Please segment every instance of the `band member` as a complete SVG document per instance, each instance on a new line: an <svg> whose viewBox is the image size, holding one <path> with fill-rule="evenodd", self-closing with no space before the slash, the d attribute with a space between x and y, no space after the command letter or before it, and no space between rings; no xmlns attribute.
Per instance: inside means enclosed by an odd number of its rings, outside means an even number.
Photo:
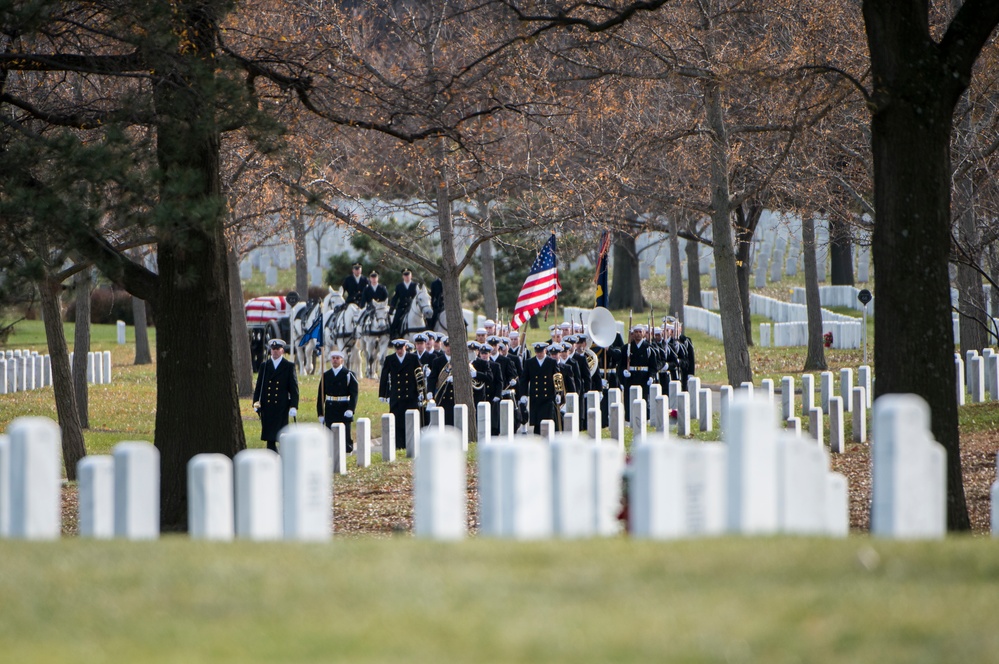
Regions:
<svg viewBox="0 0 999 664"><path fill-rule="evenodd" d="M434 361L431 366L431 371L428 377L427 383L429 395L438 408L444 409L445 425L454 426L454 408L455 404L452 369L452 360L449 341L447 337L441 338L442 353Z"/></svg>
<svg viewBox="0 0 999 664"><path fill-rule="evenodd" d="M253 408L259 414L261 421L261 440L266 441L268 449L277 452L277 443L279 432L289 424L289 417L296 418L299 399L299 388L294 364L283 357L285 344L282 339L272 339L268 344L271 355L270 360L261 363L255 386L253 398Z"/></svg>
<svg viewBox="0 0 999 664"><path fill-rule="evenodd" d="M509 340L510 338L509 349L510 354L518 358L522 362L529 358L525 355L526 349L521 343L520 334L516 329L510 332Z"/></svg>
<svg viewBox="0 0 999 664"><path fill-rule="evenodd" d="M412 279L412 271L405 268L402 272L402 282L396 285L395 292L390 303L390 314L393 315L391 327L393 336L397 337L401 337L403 333L403 326L411 304L417 293L417 285Z"/></svg>
<svg viewBox="0 0 999 664"><path fill-rule="evenodd" d="M360 305L365 308L371 304L377 302L386 302L388 299L388 292L386 288L378 283L379 277L378 273L374 271L369 274L368 283L363 292Z"/></svg>
<svg viewBox="0 0 999 664"><path fill-rule="evenodd" d="M522 365L517 357L509 353L507 344L501 340L497 347L498 355L495 360L503 366L505 381L501 397L513 401L516 405L514 409L515 429L519 430L520 426L526 421L526 409L522 410L522 406L517 403L516 389L522 370Z"/></svg>
<svg viewBox="0 0 999 664"><path fill-rule="evenodd" d="M534 428L534 433L540 435L540 425L543 420L553 420L557 430L561 430L561 420L558 409L562 402L562 395L557 392L554 377L559 371L556 361L547 356L547 342L538 342L533 345L535 357L524 362L524 371L520 378L517 391L520 403L529 405L529 422Z"/></svg>
<svg viewBox="0 0 999 664"><path fill-rule="evenodd" d="M622 356L618 367L620 384L624 393L625 410L626 418L630 420L630 408L631 404L630 387L639 385L642 389L642 396L648 403L649 388L654 370L654 358L645 337L645 330L643 325L637 325L632 328L630 341Z"/></svg>
<svg viewBox="0 0 999 664"><path fill-rule="evenodd" d="M385 359L380 376L379 399L389 404L390 412L395 420L396 439L395 444L396 449L405 449L407 437L405 414L407 410L420 409L422 405L422 395L418 387L417 371L422 369L415 355L406 352L407 340L397 339L392 342L395 352Z"/></svg>
<svg viewBox="0 0 999 664"><path fill-rule="evenodd" d="M489 357L490 350L488 345L469 342L470 349L474 351L476 355L475 359L471 361L471 376L473 380L473 399L476 406L482 402L491 402L495 392L494 375Z"/></svg>
<svg viewBox="0 0 999 664"><path fill-rule="evenodd" d="M317 409L318 421L331 429L333 424L342 422L345 430L346 450L349 454L353 449L351 426L358 399L358 382L355 375L344 366L344 355L340 350L334 349L329 352L331 367L323 375L320 381L317 396Z"/></svg>
<svg viewBox="0 0 999 664"><path fill-rule="evenodd" d="M361 263L355 263L352 267L352 274L348 276L343 280L342 287L345 304L355 304L361 307L364 291L369 283L367 278L363 276Z"/></svg>
<svg viewBox="0 0 999 664"><path fill-rule="evenodd" d="M434 359L434 354L427 350L428 338L425 333L419 333L414 338L412 352L422 367L424 377L428 376ZM423 421L424 426L429 425L429 415L425 410Z"/></svg>

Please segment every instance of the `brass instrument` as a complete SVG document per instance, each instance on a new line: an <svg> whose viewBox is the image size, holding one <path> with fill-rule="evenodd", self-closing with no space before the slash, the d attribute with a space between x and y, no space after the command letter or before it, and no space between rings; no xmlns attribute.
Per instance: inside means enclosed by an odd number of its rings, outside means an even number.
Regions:
<svg viewBox="0 0 999 664"><path fill-rule="evenodd" d="M438 378L439 385L434 396L434 401L439 403L444 391L447 386L447 378L450 377L452 367L450 360L441 372Z"/></svg>
<svg viewBox="0 0 999 664"><path fill-rule="evenodd" d="M482 391L486 386L485 381L479 380L472 378L472 387L473 391ZM475 370L473 364L469 361L469 367L470 371Z"/></svg>
<svg viewBox="0 0 999 664"><path fill-rule="evenodd" d="M560 396L559 400L561 404L557 403L556 406L555 411L557 430L562 432L564 429L564 424L561 409L565 404L566 387L565 385L564 376L558 371L556 371L553 376L553 382L556 393Z"/></svg>
<svg viewBox="0 0 999 664"><path fill-rule="evenodd" d="M596 353L589 348L585 348L584 351L584 355L586 359L588 369L591 377L597 372L599 363Z"/></svg>
<svg viewBox="0 0 999 664"><path fill-rule="evenodd" d="M426 396L427 386L422 364L418 364L414 372L416 384L419 395L420 408L423 408Z"/></svg>

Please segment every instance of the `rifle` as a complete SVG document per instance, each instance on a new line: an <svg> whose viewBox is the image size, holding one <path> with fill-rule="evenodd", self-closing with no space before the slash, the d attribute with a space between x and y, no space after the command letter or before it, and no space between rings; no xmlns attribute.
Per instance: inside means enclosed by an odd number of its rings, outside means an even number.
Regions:
<svg viewBox="0 0 999 664"><path fill-rule="evenodd" d="M626 369L630 372L630 337L632 325L633 314L633 310L629 310L629 317L628 328L626 331L626 335L628 336L626 353L627 355Z"/></svg>

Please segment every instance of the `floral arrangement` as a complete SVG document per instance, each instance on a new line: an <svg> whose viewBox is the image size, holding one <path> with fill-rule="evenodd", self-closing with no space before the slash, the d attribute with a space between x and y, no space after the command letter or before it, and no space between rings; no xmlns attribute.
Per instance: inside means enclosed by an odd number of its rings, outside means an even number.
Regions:
<svg viewBox="0 0 999 664"><path fill-rule="evenodd" d="M826 348L830 348L833 343L833 332L827 332L823 335L824 345Z"/></svg>

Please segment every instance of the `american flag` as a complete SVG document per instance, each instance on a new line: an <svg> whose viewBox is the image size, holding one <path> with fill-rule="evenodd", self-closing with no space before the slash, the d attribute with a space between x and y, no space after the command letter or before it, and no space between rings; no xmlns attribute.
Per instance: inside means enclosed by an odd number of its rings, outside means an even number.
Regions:
<svg viewBox="0 0 999 664"><path fill-rule="evenodd" d="M516 303L514 312L510 325L512 329L517 329L542 308L555 301L561 289L558 277L557 262L555 252L556 238L554 232L539 253L521 290Z"/></svg>

